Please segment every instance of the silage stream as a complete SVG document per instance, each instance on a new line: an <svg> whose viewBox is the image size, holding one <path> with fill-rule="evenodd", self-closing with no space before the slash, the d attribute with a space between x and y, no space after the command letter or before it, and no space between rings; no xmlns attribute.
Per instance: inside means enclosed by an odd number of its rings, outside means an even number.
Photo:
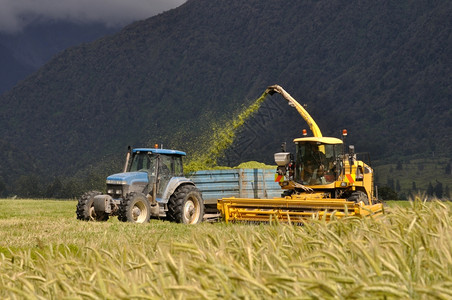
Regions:
<svg viewBox="0 0 452 300"><path fill-rule="evenodd" d="M193 156L191 160L184 167L185 172L189 173L205 169L211 169L217 167L217 160L223 156L225 151L232 145L236 137L238 131L250 117L254 115L260 107L268 94L264 92L259 98L255 100L253 104L246 108L235 118L227 123L222 127L217 127L214 131L207 151L201 154Z"/></svg>

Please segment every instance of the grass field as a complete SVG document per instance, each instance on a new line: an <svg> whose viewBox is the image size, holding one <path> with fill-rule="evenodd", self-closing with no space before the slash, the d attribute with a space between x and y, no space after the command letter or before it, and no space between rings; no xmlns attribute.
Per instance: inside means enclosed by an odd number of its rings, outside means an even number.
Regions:
<svg viewBox="0 0 452 300"><path fill-rule="evenodd" d="M375 172L378 176L378 185L381 186L387 185L388 179L393 180L395 185L398 181L401 189L396 191L400 194L399 195L403 194L407 195L412 194L417 194L419 190L424 192L428 190L428 185L431 184L434 186L439 182L442 184L443 192L446 193L446 186L449 190L452 189L452 175L444 173L446 166L451 162L451 158L441 158L436 158L413 159L402 163L401 162L398 170L397 163L378 165L375 168ZM413 183L417 187L413 191ZM443 196L447 198L449 196L444 194Z"/></svg>
<svg viewBox="0 0 452 300"><path fill-rule="evenodd" d="M190 226L155 220L143 225L118 222L116 218L103 223L77 221L75 217L75 201L29 200L0 200L0 299L273 299L332 299L372 298L377 299L452 299L452 214L448 203L390 202L386 210L387 214L379 220L350 218L328 223L317 220L303 226L208 223Z"/></svg>

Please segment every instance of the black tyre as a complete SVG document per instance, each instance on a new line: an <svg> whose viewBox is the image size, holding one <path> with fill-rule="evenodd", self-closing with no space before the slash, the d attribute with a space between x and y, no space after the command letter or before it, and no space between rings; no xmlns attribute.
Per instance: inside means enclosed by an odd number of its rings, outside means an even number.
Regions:
<svg viewBox="0 0 452 300"><path fill-rule="evenodd" d="M127 194L126 198L121 201L119 209L118 218L121 221L125 222L140 223L144 223L149 222L151 213L151 209L149 201L143 193L133 192L128 194Z"/></svg>
<svg viewBox="0 0 452 300"><path fill-rule="evenodd" d="M169 220L174 222L186 224L196 224L202 222L204 214L204 204L203 200L199 191L195 186L191 185L183 185L178 188L170 198L168 204L168 210L167 215Z"/></svg>
<svg viewBox="0 0 452 300"><path fill-rule="evenodd" d="M81 220L90 221L107 221L109 217L108 214L101 212L95 212L93 204L95 196L103 194L101 192L95 191L90 191L83 194L78 201L76 208L77 219Z"/></svg>
<svg viewBox="0 0 452 300"><path fill-rule="evenodd" d="M293 190L285 190L281 195L281 197L289 197L293 194Z"/></svg>
<svg viewBox="0 0 452 300"><path fill-rule="evenodd" d="M357 203L363 202L364 205L369 205L369 200L367 196L367 194L362 191L356 191L351 194L351 196L346 200L351 201Z"/></svg>

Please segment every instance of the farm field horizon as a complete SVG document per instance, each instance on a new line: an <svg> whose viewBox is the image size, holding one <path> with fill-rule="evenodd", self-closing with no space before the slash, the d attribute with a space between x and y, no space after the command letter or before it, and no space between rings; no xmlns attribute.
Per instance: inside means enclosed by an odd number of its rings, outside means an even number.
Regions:
<svg viewBox="0 0 452 300"><path fill-rule="evenodd" d="M300 227L287 224L255 225L244 224L206 223L191 226L153 219L147 224L121 223L115 217L106 222L83 222L76 219L75 212L76 201L17 199L0 199L0 298L54 299L60 298L85 299L148 299L275 298L393 298L444 299L452 297L452 218L450 202L430 202L414 201L388 202L387 213L379 220L351 218L330 221L314 220Z"/></svg>

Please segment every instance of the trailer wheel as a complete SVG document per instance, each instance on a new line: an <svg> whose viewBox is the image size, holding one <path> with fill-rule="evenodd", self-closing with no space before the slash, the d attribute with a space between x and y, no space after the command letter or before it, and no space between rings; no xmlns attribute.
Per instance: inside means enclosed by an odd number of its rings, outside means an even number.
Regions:
<svg viewBox="0 0 452 300"><path fill-rule="evenodd" d="M131 192L121 201L119 209L118 218L121 221L125 222L140 223L144 223L149 222L150 218L150 213L151 209L150 204L148 200L144 194L135 192Z"/></svg>
<svg viewBox="0 0 452 300"><path fill-rule="evenodd" d="M90 221L107 221L109 217L108 214L100 212L95 212L93 203L94 201L94 197L103 193L96 191L90 191L84 193L79 199L76 208L77 219L81 220Z"/></svg>
<svg viewBox="0 0 452 300"><path fill-rule="evenodd" d="M367 196L367 194L362 191L356 191L351 194L351 196L346 200L351 201L356 203L360 203L362 201L364 205L369 205L369 200Z"/></svg>
<svg viewBox="0 0 452 300"><path fill-rule="evenodd" d="M178 223L189 224L196 224L202 222L204 214L204 204L203 200L199 191L195 186L191 185L183 185L178 188L170 198L168 204L168 211L167 215L170 220Z"/></svg>

